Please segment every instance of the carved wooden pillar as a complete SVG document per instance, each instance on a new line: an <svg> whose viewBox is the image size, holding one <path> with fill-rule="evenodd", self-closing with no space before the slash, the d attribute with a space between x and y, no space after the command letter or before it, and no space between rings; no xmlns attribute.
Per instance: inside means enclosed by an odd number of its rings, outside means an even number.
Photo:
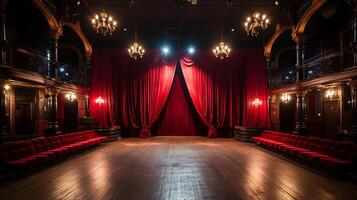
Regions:
<svg viewBox="0 0 357 200"><path fill-rule="evenodd" d="M91 84L91 55L93 55L89 52L86 52L85 57L86 57L85 66L85 71L86 81L85 79L86 83L86 87L88 87L89 88Z"/></svg>
<svg viewBox="0 0 357 200"><path fill-rule="evenodd" d="M48 73L48 77L53 78L57 78L58 59L58 40L62 33L62 31L61 29L56 31L51 32L50 37L49 43L50 57L51 62L49 66Z"/></svg>
<svg viewBox="0 0 357 200"><path fill-rule="evenodd" d="M5 96L6 91L4 87L2 82L0 82L1 86L0 93L0 144L4 142L3 141L7 138L8 127L7 129L7 117L6 100L6 94Z"/></svg>
<svg viewBox="0 0 357 200"><path fill-rule="evenodd" d="M357 143L357 80L352 80L351 83L351 100L352 118L352 126L349 135L348 139L356 143Z"/></svg>
<svg viewBox="0 0 357 200"><path fill-rule="evenodd" d="M294 39L296 43L296 78L296 82L298 82L304 80L304 74L305 74L303 65L304 61L305 53L305 38L302 36L296 36Z"/></svg>
<svg viewBox="0 0 357 200"><path fill-rule="evenodd" d="M356 45L357 45L357 14L355 10L355 13L352 26L353 30L353 44ZM354 46L353 51L353 66L357 66L357 51L356 46Z"/></svg>
<svg viewBox="0 0 357 200"><path fill-rule="evenodd" d="M306 91L298 90L296 94L296 117L295 128L294 133L300 135L304 135L308 134L308 130L307 123L308 119L307 118L307 107L306 96L307 92Z"/></svg>
<svg viewBox="0 0 357 200"><path fill-rule="evenodd" d="M91 116L90 107L90 102L89 97L87 94L85 97L85 117L87 117L87 118Z"/></svg>
<svg viewBox="0 0 357 200"><path fill-rule="evenodd" d="M57 116L57 89L55 88L48 88L48 92L47 96L48 100L48 108L49 114L48 123L48 127L46 131L46 135L53 135L60 134L61 132L58 125Z"/></svg>
<svg viewBox="0 0 357 200"><path fill-rule="evenodd" d="M270 56L266 56L266 67L267 75L268 83L268 87L272 86L271 85L271 65Z"/></svg>
<svg viewBox="0 0 357 200"><path fill-rule="evenodd" d="M0 40L1 48L0 64L7 64L7 55L6 51L7 45L7 39L6 22L6 8L7 0L0 0L0 9L1 17L0 15L1 27L0 36L1 36Z"/></svg>

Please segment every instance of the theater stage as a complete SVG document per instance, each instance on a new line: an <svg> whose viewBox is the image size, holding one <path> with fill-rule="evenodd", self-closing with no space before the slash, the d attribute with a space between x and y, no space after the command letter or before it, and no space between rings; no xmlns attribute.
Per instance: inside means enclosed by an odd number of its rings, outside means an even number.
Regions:
<svg viewBox="0 0 357 200"><path fill-rule="evenodd" d="M0 199L74 199L78 200L83 199L219 199L313 199L354 199L357 195L357 185L322 175L265 151L251 144L241 143L231 139L211 139L204 137L155 137L147 139L132 138L112 143L94 151L63 162L21 180L0 184Z"/></svg>

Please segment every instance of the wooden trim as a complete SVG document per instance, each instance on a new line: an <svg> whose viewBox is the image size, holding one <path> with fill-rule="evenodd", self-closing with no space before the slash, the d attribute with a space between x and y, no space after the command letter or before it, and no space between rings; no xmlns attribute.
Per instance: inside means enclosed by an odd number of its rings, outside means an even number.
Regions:
<svg viewBox="0 0 357 200"><path fill-rule="evenodd" d="M40 88L45 87L55 87L59 89L72 91L83 94L89 94L90 89L79 86L73 85L68 83L64 83L56 80L47 78L38 73L22 69L14 68L8 66L2 65L0 65L0 74L2 75L3 79L11 79L12 84L21 86L32 87Z"/></svg>
<svg viewBox="0 0 357 200"><path fill-rule="evenodd" d="M324 84L334 83L339 82L348 81L352 79L357 77L357 69L353 67L353 69L335 73L329 74L322 77L311 80L308 80L297 83L287 85L280 88L274 88L269 91L270 95L279 94L285 92L290 92L295 91L298 89L310 89L315 87L319 87Z"/></svg>
<svg viewBox="0 0 357 200"><path fill-rule="evenodd" d="M293 31L292 37L295 38L298 36L300 36L304 35L306 26L311 18L319 8L327 2L327 0L313 0L312 4L304 14Z"/></svg>
<svg viewBox="0 0 357 200"><path fill-rule="evenodd" d="M276 30L273 35L270 39L266 45L264 49L264 54L266 57L270 57L271 55L271 51L273 46L275 42L281 34L285 32L285 31L292 30L293 30L293 27L291 26L283 26L285 27L280 27L277 29Z"/></svg>
<svg viewBox="0 0 357 200"><path fill-rule="evenodd" d="M43 1L44 0L32 0L32 1L38 9L39 9L46 19L50 28L51 32L55 38L57 38L62 35L62 30L61 26L57 21L56 19L51 12L47 7Z"/></svg>
<svg viewBox="0 0 357 200"><path fill-rule="evenodd" d="M91 45L82 30L79 23L73 24L75 23L69 22L65 22L62 24L70 28L78 35L82 42L84 46L85 50L86 57L87 56L88 56L87 54L89 54L89 56L90 57L92 53L92 49Z"/></svg>

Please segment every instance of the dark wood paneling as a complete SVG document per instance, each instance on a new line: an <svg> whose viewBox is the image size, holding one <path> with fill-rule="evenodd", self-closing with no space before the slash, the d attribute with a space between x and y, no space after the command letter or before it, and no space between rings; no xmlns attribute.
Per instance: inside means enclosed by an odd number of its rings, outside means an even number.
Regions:
<svg viewBox="0 0 357 200"><path fill-rule="evenodd" d="M334 138L336 138L337 128L338 127L340 127L340 103L338 100L335 100L331 101L325 101L323 102L324 118L324 127L325 137L333 139Z"/></svg>

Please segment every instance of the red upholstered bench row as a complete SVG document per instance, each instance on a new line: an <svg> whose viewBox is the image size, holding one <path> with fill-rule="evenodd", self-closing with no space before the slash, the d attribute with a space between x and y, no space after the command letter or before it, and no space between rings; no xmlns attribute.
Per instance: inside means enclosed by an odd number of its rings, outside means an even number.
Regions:
<svg viewBox="0 0 357 200"><path fill-rule="evenodd" d="M8 170L13 170L18 171L30 169L42 164L56 160L58 160L77 153L99 144L103 143L106 139L106 137L99 136L95 131L91 130L89 131L79 132L55 136L47 137L42 137L24 141L20 141L8 144L0 145L0 164Z"/></svg>
<svg viewBox="0 0 357 200"><path fill-rule="evenodd" d="M326 169L334 172L338 172L344 170L350 169L357 155L357 145L349 142L339 141L335 141L314 137L309 137L290 134L266 130L258 137L253 137L252 140L259 145L275 150L302 160L307 162L311 164L317 165Z"/></svg>

